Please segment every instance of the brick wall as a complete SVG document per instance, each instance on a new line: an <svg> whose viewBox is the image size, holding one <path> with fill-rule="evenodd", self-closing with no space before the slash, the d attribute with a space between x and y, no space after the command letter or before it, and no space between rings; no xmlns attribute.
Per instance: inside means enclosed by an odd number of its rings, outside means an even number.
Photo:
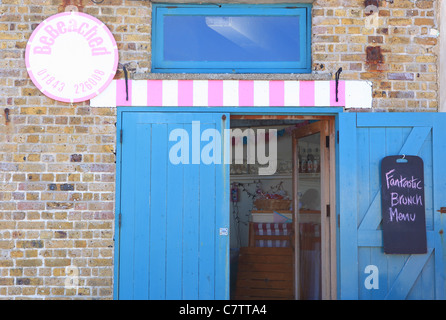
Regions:
<svg viewBox="0 0 446 320"><path fill-rule="evenodd" d="M437 38L438 24L436 16L437 3L433 0L410 0L376 1L378 5L365 10L365 0L316 0L314 4L313 17L313 66L315 70L334 73L339 67L343 68L342 78L360 80L369 80L373 82L373 106L376 111L437 111L438 104L437 97Z"/></svg>
<svg viewBox="0 0 446 320"><path fill-rule="evenodd" d="M24 98L23 105L13 105L11 121L7 126L1 126L0 182L0 298L20 297L24 298L77 297L112 297L115 158L115 109L101 108L91 109L87 106L47 106L41 101L39 106L30 107L28 101L36 98ZM78 274L77 287L66 286L67 272L73 277Z"/></svg>
<svg viewBox="0 0 446 320"><path fill-rule="evenodd" d="M1 0L0 15L0 251L0 299L27 298L113 298L113 264L116 110L112 108L90 108L88 102L74 105L59 103L45 97L34 87L25 70L24 53L26 43L33 29L47 17L63 10L70 0ZM437 111L437 46L435 9L438 4L433 0L394 0L393 4L386 1L379 1L377 27L367 28L364 0L315 0L313 14L313 69L319 73L335 73L339 67L344 68L340 78L373 81L375 110L394 111ZM120 68L116 78L123 77L122 66L126 63L134 73L144 73L150 70L150 24L151 10L149 1L106 0L98 6L91 2L76 0L82 11L98 18L108 26L117 40L120 57ZM9 108L9 122L3 111Z"/></svg>

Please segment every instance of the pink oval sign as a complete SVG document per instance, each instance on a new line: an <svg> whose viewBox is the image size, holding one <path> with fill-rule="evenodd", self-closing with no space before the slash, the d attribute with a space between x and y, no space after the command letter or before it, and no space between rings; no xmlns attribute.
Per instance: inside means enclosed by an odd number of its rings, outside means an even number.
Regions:
<svg viewBox="0 0 446 320"><path fill-rule="evenodd" d="M27 43L25 58L28 73L33 82L42 93L55 100L69 103L89 100L103 91L111 82L116 72L118 63L118 52L116 42L109 29L100 21L96 18L86 14L77 12L64 12L52 16L45 20L35 29Z"/></svg>

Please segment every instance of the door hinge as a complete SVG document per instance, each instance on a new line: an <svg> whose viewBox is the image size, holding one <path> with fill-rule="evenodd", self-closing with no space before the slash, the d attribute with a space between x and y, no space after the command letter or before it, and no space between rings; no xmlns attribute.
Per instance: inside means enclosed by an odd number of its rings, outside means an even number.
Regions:
<svg viewBox="0 0 446 320"><path fill-rule="evenodd" d="M446 213L446 207L441 207L439 211L438 209L437 212L442 213Z"/></svg>
<svg viewBox="0 0 446 320"><path fill-rule="evenodd" d="M123 141L123 131L124 130L120 129L120 141L121 145Z"/></svg>
<svg viewBox="0 0 446 320"><path fill-rule="evenodd" d="M123 214L119 213L118 220L118 224L119 228L121 228L122 220L122 215Z"/></svg>
<svg viewBox="0 0 446 320"><path fill-rule="evenodd" d="M330 204L327 204L326 207L326 216L329 217L330 217Z"/></svg>
<svg viewBox="0 0 446 320"><path fill-rule="evenodd" d="M326 148L329 148L330 146L330 137L328 136L326 136Z"/></svg>

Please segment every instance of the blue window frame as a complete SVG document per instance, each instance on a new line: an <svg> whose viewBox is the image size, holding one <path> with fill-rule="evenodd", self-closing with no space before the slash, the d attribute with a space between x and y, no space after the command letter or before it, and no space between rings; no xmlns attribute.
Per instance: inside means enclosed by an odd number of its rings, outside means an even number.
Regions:
<svg viewBox="0 0 446 320"><path fill-rule="evenodd" d="M154 4L152 15L152 72L181 73L311 73L311 4L285 5L178 5Z"/></svg>

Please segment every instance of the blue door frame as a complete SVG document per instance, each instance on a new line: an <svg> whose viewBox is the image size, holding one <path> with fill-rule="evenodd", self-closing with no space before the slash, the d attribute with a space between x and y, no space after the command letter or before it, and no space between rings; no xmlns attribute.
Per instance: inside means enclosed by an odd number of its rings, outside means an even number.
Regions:
<svg viewBox="0 0 446 320"><path fill-rule="evenodd" d="M319 107L309 108L280 107L276 108L264 107L225 107L221 108L213 107L184 108L154 107L118 107L117 116L117 137L116 160L116 185L115 230L115 234L114 239L115 243L114 264L114 299L119 299L119 267L119 257L121 248L120 233L120 219L119 214L121 211L121 181L122 149L120 141L120 133L123 126L122 120L124 112L133 112L174 113L223 113L233 115L289 115L312 116L333 116L337 127L339 114L343 112L343 108L323 108ZM229 278L228 276L226 292L229 292ZM227 216L230 214L228 209Z"/></svg>
<svg viewBox="0 0 446 320"><path fill-rule="evenodd" d="M188 108L148 107L118 107L117 128L118 135L116 181L116 214L120 211L121 177L121 147L119 141L119 133L122 127L122 113L127 112L153 112L176 113L186 112L225 113L232 115L291 115L314 116L332 116L335 120L335 129L338 134L338 142L335 147L336 153L336 205L337 299L385 299L426 298L445 299L446 282L444 249L446 242L442 232L445 226L446 221L437 210L446 206L446 203L440 203L440 195L446 194L446 166L440 167L437 161L446 158L446 114L432 113L344 113L342 108L250 107L217 108L213 107ZM412 148L414 143L419 137L423 137L435 145L431 150L435 173L432 184L434 202L431 209L431 228L428 232L429 257L421 255L412 255L408 257L384 256L381 251L382 243L379 227L380 216L374 213L365 215L366 219L362 227L358 204L362 203L362 198L351 196L358 190L359 178L363 179L362 171L377 170L376 163L370 163L370 169L365 168L361 148L365 145L374 152L380 145L379 140L365 140L364 130L371 132L376 129L376 137L382 136L385 141L399 141L397 136L402 135L408 140L400 143L388 142L395 147L389 147L384 151L379 151L379 157L404 151L417 152ZM376 264L380 267L389 264L391 269L385 270L379 274L381 290L364 292L364 267L367 263ZM115 228L115 245L114 298L118 299L119 255L120 250L119 217L117 214ZM424 297L416 292L430 289L431 296ZM422 284L417 283L415 289L409 292L419 276ZM375 196L370 206L372 208L380 198ZM420 151L424 158L427 151ZM369 246L364 253L364 246ZM427 275L431 269L432 276Z"/></svg>

